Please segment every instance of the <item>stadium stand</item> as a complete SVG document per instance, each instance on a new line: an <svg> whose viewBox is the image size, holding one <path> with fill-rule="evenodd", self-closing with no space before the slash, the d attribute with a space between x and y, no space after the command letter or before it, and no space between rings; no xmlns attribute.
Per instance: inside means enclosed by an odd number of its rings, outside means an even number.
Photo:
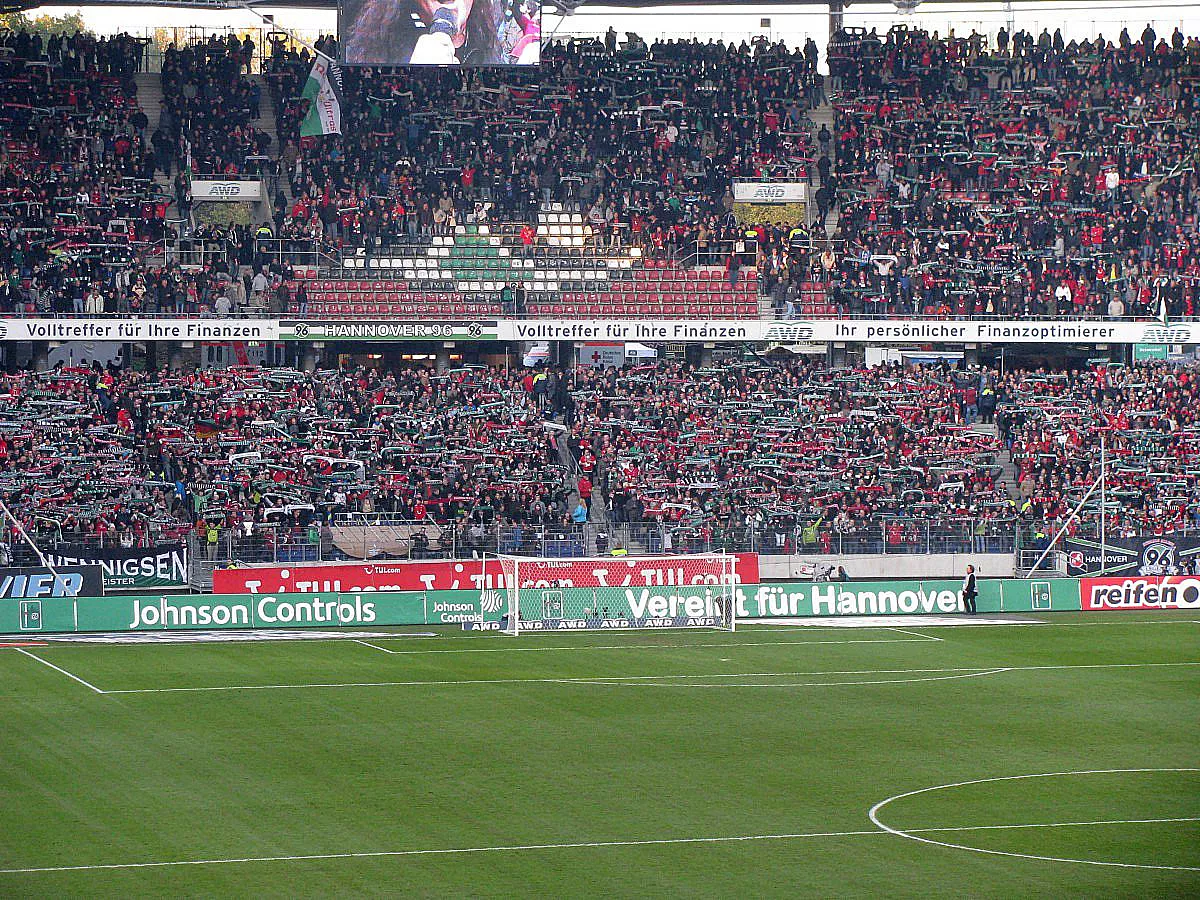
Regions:
<svg viewBox="0 0 1200 900"><path fill-rule="evenodd" d="M696 370L676 365L564 373L472 367L443 374L411 369L387 376L372 370L309 373L247 366L185 374L62 369L8 376L0 400L0 480L6 502L29 531L48 542L146 542L210 526L246 535L308 534L310 527L390 525L409 551L417 530L432 544L448 529L446 552L524 545L534 540L575 536L568 552L583 553L601 532L645 550L751 548L764 552L928 552L936 548L1012 549L1018 527L1043 531L1064 522L1098 472L1098 437L1106 434L1113 464L1110 533L1200 527L1195 370L1146 365L1054 372L885 366L830 371L807 364L753 362ZM1084 529L1097 523L1097 506L1084 515Z"/></svg>
<svg viewBox="0 0 1200 900"><path fill-rule="evenodd" d="M981 37L942 38L895 27L884 38L872 33L839 36L830 59L836 113L837 195L842 214L836 239L845 249L829 278L828 306L840 314L1044 317L1195 316L1200 272L1194 244L1200 185L1192 159L1200 76L1200 41L1175 32L1168 43L1149 30L1135 43L1125 31L1115 45L1103 40L1064 43L1061 34L1002 33L991 51ZM798 312L811 315L814 307L800 302Z"/></svg>
<svg viewBox="0 0 1200 900"><path fill-rule="evenodd" d="M548 45L541 72L348 72L345 137L300 139L298 98L311 58L278 45L264 64L270 97L249 74L252 47L216 38L165 52L162 69L163 111L154 136L136 95L144 48L131 39L4 37L0 62L4 143L0 308L13 315L219 315L288 310L308 316L427 319L511 316L570 318L741 318L759 316L760 288L780 315L1185 318L1195 313L1200 182L1194 168L1200 41L1176 35L1064 43L1053 35L1003 34L995 45L895 28L885 36L846 31L829 48L834 128L815 128L809 114L826 99L808 51L674 41L633 49L576 41ZM1193 369L1096 367L1028 372L763 363L757 360L698 369L677 365L545 375L483 367L449 373L232 369L188 374L63 370L7 376L2 465L12 506L26 526L50 539L145 540L215 521L222 527L305 528L350 516L454 528L454 548L482 546L461 528L549 527L585 537L569 550L596 549L594 531L619 529L643 548L886 549L1011 545L1014 527L1059 525L1096 475L1096 439L1105 434L1118 465L1109 524L1117 531L1200 527L1200 493L1193 470ZM152 179L198 167L229 175L257 170L277 145L287 202L274 204L273 236L295 245L320 244L327 266L262 265L251 229L195 226L188 239L220 238L228 249L199 267L179 267L162 255L170 203ZM838 217L831 241L801 227L735 225L728 188L735 177L813 179L819 208ZM600 500L575 522L576 464ZM276 111L277 136L256 126L268 99Z"/></svg>
<svg viewBox="0 0 1200 900"><path fill-rule="evenodd" d="M574 41L548 45L538 74L473 71L428 73L347 71L345 91L349 122L332 155L328 143L298 138L299 92L309 66L307 57L277 48L270 75L295 202L279 225L281 234L318 234L342 255L342 278L312 284L308 299L327 316L388 313L457 316L515 310L532 316L758 316L755 245L771 228L747 235L729 216L731 178L784 176L808 179L814 145L803 99L813 75L806 55L777 45L758 50L686 41L655 44L639 52ZM729 271L736 242L748 242L745 272ZM526 299L506 309L505 287Z"/></svg>
<svg viewBox="0 0 1200 900"><path fill-rule="evenodd" d="M0 184L0 311L21 315L121 312L142 308L143 260L162 244L167 203L153 188L153 161L146 132L148 120L138 104L133 76L143 63L143 45L126 36L98 40L85 35L55 36L44 43L38 36L12 32L0 37L0 131L3 140Z"/></svg>
<svg viewBox="0 0 1200 900"><path fill-rule="evenodd" d="M540 72L348 70L345 87L346 137L299 138L300 91L311 58L277 41L259 76L249 76L253 46L230 38L167 49L162 62L163 110L157 133L148 137L131 75L143 65L143 46L125 36L97 42L79 35L44 47L28 36L11 35L4 70L10 96L33 102L6 106L11 160L37 146L36 166L66 167L71 177L43 190L7 176L4 309L17 314L127 313L236 314L251 309L252 286L226 291L227 282L252 279L264 266L251 228L184 227L189 247L211 237L229 248L200 269L172 267L153 251L174 232L165 220L170 201L151 182L155 172L175 173L176 206L187 212L184 170L233 175L273 168L276 146L283 185L274 203L271 310L331 316L755 317L760 293L777 315L1133 317L1192 315L1200 272L1193 245L1199 183L1190 162L1200 42L1179 34L1065 43L1049 33L947 39L896 27L886 35L844 31L829 45L834 127L815 127L811 109L826 100L814 52L684 41L617 47L590 40L548 44ZM807 224L738 226L731 215L730 180L779 177L809 181L821 225L831 214L832 240ZM267 101L275 110L275 136L256 126ZM317 247L326 265L294 264L297 253ZM84 118L102 99L112 110L94 122ZM49 233L36 202L54 205ZM70 140L55 139L70 120Z"/></svg>

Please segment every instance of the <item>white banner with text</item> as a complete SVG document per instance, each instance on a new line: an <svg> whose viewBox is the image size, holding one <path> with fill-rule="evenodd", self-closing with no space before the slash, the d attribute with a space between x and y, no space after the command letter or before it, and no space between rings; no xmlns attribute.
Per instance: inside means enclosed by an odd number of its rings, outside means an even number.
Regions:
<svg viewBox="0 0 1200 900"><path fill-rule="evenodd" d="M1200 322L1165 325L1156 321L950 320L853 320L843 319L775 320L516 319L443 322L363 319L300 319L178 318L138 319L127 318L12 318L0 319L0 341L113 341L117 342L176 341L296 341L371 342L456 340L461 342L492 341L609 343L628 342L780 343L837 342L871 345L1052 344L1200 344Z"/></svg>

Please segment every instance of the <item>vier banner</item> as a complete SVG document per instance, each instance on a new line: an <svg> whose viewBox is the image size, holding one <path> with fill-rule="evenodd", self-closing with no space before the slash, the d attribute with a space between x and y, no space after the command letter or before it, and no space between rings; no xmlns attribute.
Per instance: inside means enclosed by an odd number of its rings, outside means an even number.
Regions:
<svg viewBox="0 0 1200 900"><path fill-rule="evenodd" d="M97 565L103 570L104 589L111 591L148 589L186 586L188 582L188 552L185 543L157 544L146 548L59 548L47 554L48 561L56 566Z"/></svg>
<svg viewBox="0 0 1200 900"><path fill-rule="evenodd" d="M101 567L92 565L56 567L54 571L44 567L0 568L0 598L11 599L31 599L54 597L98 596L104 594L104 587Z"/></svg>

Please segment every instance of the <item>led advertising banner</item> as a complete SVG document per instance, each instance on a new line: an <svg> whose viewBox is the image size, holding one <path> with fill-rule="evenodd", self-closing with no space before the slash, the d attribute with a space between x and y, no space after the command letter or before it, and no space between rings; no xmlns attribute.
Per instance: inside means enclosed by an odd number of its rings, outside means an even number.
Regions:
<svg viewBox="0 0 1200 900"><path fill-rule="evenodd" d="M450 66L473 67L504 66L530 66L540 64L541 0L342 0L339 6L339 45L342 64L350 66Z"/></svg>

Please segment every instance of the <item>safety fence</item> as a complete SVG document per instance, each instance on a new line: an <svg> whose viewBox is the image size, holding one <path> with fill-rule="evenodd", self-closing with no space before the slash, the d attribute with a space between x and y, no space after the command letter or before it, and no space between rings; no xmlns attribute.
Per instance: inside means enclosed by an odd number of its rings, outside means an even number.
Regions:
<svg viewBox="0 0 1200 900"><path fill-rule="evenodd" d="M640 523L562 525L482 523L448 525L365 514L338 516L329 524L291 526L255 524L249 528L218 529L211 540L198 541L199 556L215 561L266 562L313 562L350 559L404 559L477 558L483 553L554 557L573 557L607 553L620 547L632 553L670 554L675 553L752 552L768 555L935 554L954 553L1013 553L1019 536L1015 520L994 519L930 521L901 519L844 529L825 523L742 526L713 523L694 524Z"/></svg>

